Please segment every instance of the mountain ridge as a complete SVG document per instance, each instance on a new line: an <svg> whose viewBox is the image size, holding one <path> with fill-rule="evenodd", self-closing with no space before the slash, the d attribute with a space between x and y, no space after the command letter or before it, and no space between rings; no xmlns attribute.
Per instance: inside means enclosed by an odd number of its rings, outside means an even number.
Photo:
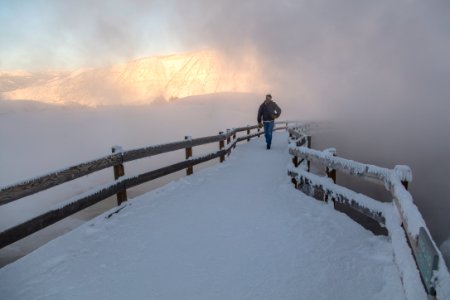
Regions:
<svg viewBox="0 0 450 300"><path fill-rule="evenodd" d="M9 100L20 100L24 99L56 104L72 104L92 106L130 104L148 104L158 99L170 100L191 96L223 92L262 93L268 89L268 85L264 83L260 66L255 56L249 55L242 57L238 63L231 62L225 55L213 50L203 50L195 52L146 57L102 68L76 70L71 72L44 72L38 73L22 72L0 72L0 92L1 98Z"/></svg>

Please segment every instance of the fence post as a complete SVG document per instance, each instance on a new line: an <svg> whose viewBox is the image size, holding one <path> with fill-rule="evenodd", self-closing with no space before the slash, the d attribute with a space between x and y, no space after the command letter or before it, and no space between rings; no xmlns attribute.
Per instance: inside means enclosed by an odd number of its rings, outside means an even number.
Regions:
<svg viewBox="0 0 450 300"><path fill-rule="evenodd" d="M261 133L260 134L261 128L258 127L257 131L258 133L258 139L260 137Z"/></svg>
<svg viewBox="0 0 450 300"><path fill-rule="evenodd" d="M298 157L299 156L294 155L293 159L292 160L293 163L295 167L298 167L299 166Z"/></svg>
<svg viewBox="0 0 450 300"><path fill-rule="evenodd" d="M219 143L219 150L223 150L225 145L224 144L224 140L220 140ZM225 159L225 155L221 155L220 158L220 162L222 163ZM221 132L219 132L219 135L223 135L224 134L221 130Z"/></svg>
<svg viewBox="0 0 450 300"><path fill-rule="evenodd" d="M190 159L188 158L192 157L192 147L186 147L185 150L185 155L186 159ZM193 168L192 166L188 166L186 170L186 175L188 176L193 174ZM185 136L185 140L190 140L193 138L190 136Z"/></svg>
<svg viewBox="0 0 450 300"><path fill-rule="evenodd" d="M123 158L122 153L121 155L121 163L113 166L114 174L114 179L116 180L125 175L124 167L123 162ZM119 205L124 202L127 201L127 194L125 186L123 189L116 194L117 200L117 204ZM120 153L124 152L123 151L122 147L118 146L113 146L112 149L112 153Z"/></svg>
<svg viewBox="0 0 450 300"><path fill-rule="evenodd" d="M326 169L326 173L329 179L330 177L336 185L336 169L331 169L327 167ZM335 157L337 156L334 148L331 148L329 153L332 154L333 157Z"/></svg>
<svg viewBox="0 0 450 300"><path fill-rule="evenodd" d="M230 131L231 131L230 129L226 129L227 139L227 145L228 147L231 141ZM228 148L228 157L231 153L231 148Z"/></svg>
<svg viewBox="0 0 450 300"><path fill-rule="evenodd" d="M247 125L247 136L251 135L250 134L250 131L249 127L251 126ZM250 141L250 137L248 137L247 140L248 143Z"/></svg>
<svg viewBox="0 0 450 300"><path fill-rule="evenodd" d="M298 190L298 183L295 177L292 177L291 181L293 184L296 190L297 188Z"/></svg>
<svg viewBox="0 0 450 300"><path fill-rule="evenodd" d="M336 170L334 169L328 169L327 167L327 173L328 177L332 179L334 184L335 182L336 184Z"/></svg>
<svg viewBox="0 0 450 300"><path fill-rule="evenodd" d="M408 189L408 181L401 181L402 184L407 191Z"/></svg>
<svg viewBox="0 0 450 300"><path fill-rule="evenodd" d="M310 148L311 148L311 136L307 136L307 147ZM307 171L310 172L310 165L311 163L309 159L307 162Z"/></svg>
<svg viewBox="0 0 450 300"><path fill-rule="evenodd" d="M233 137L233 144L236 140L236 132L234 132ZM236 147L236 142L233 147L234 150Z"/></svg>

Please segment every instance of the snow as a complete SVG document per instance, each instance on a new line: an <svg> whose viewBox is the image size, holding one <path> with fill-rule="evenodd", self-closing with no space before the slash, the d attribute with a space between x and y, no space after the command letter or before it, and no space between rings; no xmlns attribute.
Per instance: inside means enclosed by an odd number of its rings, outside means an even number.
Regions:
<svg viewBox="0 0 450 300"><path fill-rule="evenodd" d="M290 183L285 167L290 159L287 153L287 133L274 134L273 148L269 151L265 150L263 138L240 144L223 164L208 168L124 203L119 212L108 217L115 208L0 270L0 295L7 299L283 299L406 299L400 274L394 262L394 250L388 238L373 235L344 215L294 189Z"/></svg>
<svg viewBox="0 0 450 300"><path fill-rule="evenodd" d="M330 168L348 172L348 173L378 180L384 183L387 190L391 192L394 200L396 211L384 209L383 215L387 218L386 225L392 238L395 251L396 261L402 275L407 297L409 299L422 299L421 292L416 289L421 286L416 267L410 250L405 245L403 231L399 229L401 220L404 222L404 228L407 233L416 240L421 227L431 236L424 220L417 207L414 203L411 195L405 188L402 181L412 181L412 174L411 170L408 166L398 165L392 170L333 156L333 149L327 149L324 151L319 151L302 147L297 147L291 143L289 146L289 152L296 155L309 159L313 159L317 162ZM295 168L291 166L287 171L305 176L314 183L323 186L325 189L334 190L339 193L349 196L357 201L361 205L373 211L379 211L370 200L358 195L350 195L347 190L341 187L336 187L330 188L331 182L328 178L319 178L311 174L307 174L300 168ZM434 275L436 280L436 290L438 299L450 299L450 275L444 261L442 254L438 251L439 261L438 269ZM438 249L433 240L434 248ZM397 217L391 215L399 213ZM398 217L398 222L393 220Z"/></svg>
<svg viewBox="0 0 450 300"><path fill-rule="evenodd" d="M427 299L426 293L423 286L413 257L411 254L411 250L408 246L405 234L401 226L401 220L397 210L385 210L386 227L388 228L394 250L394 258L400 272L405 291L406 298L410 300L415 299ZM438 298L442 300L446 298Z"/></svg>
<svg viewBox="0 0 450 300"><path fill-rule="evenodd" d="M420 276L411 253L411 249L408 246L401 224L400 217L391 203L384 203L377 201L362 194L357 193L344 187L334 184L331 179L325 177L321 177L305 171L300 168L290 166L287 171L296 174L297 181L300 181L300 177L306 177L312 185L322 186L325 191L329 191L337 199L336 195L342 195L346 198L356 202L357 204L370 210L375 213L381 213L385 220L385 225L388 229L389 235L393 244L395 262L399 269L405 290L406 298L411 300L414 299L426 299L426 294L421 282ZM326 152L330 151L327 148Z"/></svg>

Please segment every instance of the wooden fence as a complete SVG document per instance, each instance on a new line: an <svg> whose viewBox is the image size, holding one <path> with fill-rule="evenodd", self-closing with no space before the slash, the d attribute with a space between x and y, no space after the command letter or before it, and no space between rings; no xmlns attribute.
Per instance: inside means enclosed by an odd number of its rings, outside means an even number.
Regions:
<svg viewBox="0 0 450 300"><path fill-rule="evenodd" d="M46 212L25 222L0 232L0 249L61 220L109 197L117 195L118 205L127 200L127 189L158 178L186 169L187 176L193 173L193 166L218 158L223 162L227 154L229 155L238 142L245 141L261 136L264 132L256 125L230 129L217 135L198 138L185 137L185 140L126 151L122 151L119 147L113 147L112 154L73 166L13 185L5 187L0 190L0 206L51 188L107 168L113 167L115 181L113 183L92 189L61 204L56 208ZM131 177L125 176L123 163L183 149L185 149L185 160L164 167ZM219 150L197 157L193 157L193 147L210 144L219 142ZM276 130L283 130L295 122L276 122ZM237 137L237 133L246 132L243 136Z"/></svg>
<svg viewBox="0 0 450 300"><path fill-rule="evenodd" d="M410 248L420 274L421 279L430 300L436 297L436 288L440 286L439 279L436 275L439 267L445 268L445 263L440 253L432 239L420 213L412 203L412 196L407 192L408 184L412 179L411 170L405 166L397 166L392 170L336 157L336 150L332 148L322 151L309 149L310 145L310 137L306 135L303 129L289 128L289 133L292 143L288 152L293 156L292 160L293 166L288 169L288 174L292 177L292 182L296 188L320 201L331 202L338 211L342 206L346 207L346 212L350 209L370 219L373 223L367 224L367 219L360 224L373 231L373 224L378 224L375 230L382 234L388 234L388 230L392 229L386 223L385 217L392 205L387 207L380 202L347 189L336 184L336 170L373 182L383 185L392 195L399 216L402 229L407 238L407 244ZM326 168L326 178L310 173L310 164L311 160ZM412 224L413 220L421 225ZM363 202L356 200L362 198Z"/></svg>

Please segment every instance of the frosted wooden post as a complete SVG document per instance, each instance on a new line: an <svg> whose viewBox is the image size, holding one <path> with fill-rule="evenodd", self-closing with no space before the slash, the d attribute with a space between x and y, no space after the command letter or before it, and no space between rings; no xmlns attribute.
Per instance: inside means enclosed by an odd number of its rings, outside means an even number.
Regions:
<svg viewBox="0 0 450 300"><path fill-rule="evenodd" d="M224 140L220 140L219 143L219 150L223 150L225 145L224 144ZM220 162L222 163L225 159L225 155L221 155L220 158ZM219 135L223 135L224 134L223 132L219 132Z"/></svg>
<svg viewBox="0 0 450 300"><path fill-rule="evenodd" d="M295 167L298 167L299 166L298 157L299 156L294 155L293 159L292 160L293 163Z"/></svg>
<svg viewBox="0 0 450 300"><path fill-rule="evenodd" d="M298 183L295 177L292 177L291 181L294 185L295 189L298 189Z"/></svg>
<svg viewBox="0 0 450 300"><path fill-rule="evenodd" d="M192 147L189 147L185 148L185 155L186 159L190 159L188 158L192 157ZM192 166L188 166L186 170L186 175L188 176L193 174L193 168ZM190 140L193 139L189 136L185 136L185 140Z"/></svg>
<svg viewBox="0 0 450 300"><path fill-rule="evenodd" d="M400 165L396 165L394 168L395 173L397 173L401 179L401 183L407 191L409 183L412 179L411 169L407 166Z"/></svg>
<svg viewBox="0 0 450 300"><path fill-rule="evenodd" d="M311 136L307 136L307 147L310 148L311 148ZM311 163L309 159L307 162L307 171L310 172L310 163Z"/></svg>
<svg viewBox="0 0 450 300"><path fill-rule="evenodd" d="M408 188L408 181L401 181L402 184L407 191Z"/></svg>
<svg viewBox="0 0 450 300"><path fill-rule="evenodd" d="M237 141L236 140L236 132L234 132L233 137L233 142ZM236 147L236 143L234 143L233 149L237 148Z"/></svg>
<svg viewBox="0 0 450 300"><path fill-rule="evenodd" d="M332 169L327 167L326 170L326 175L334 181L332 182L336 184L336 169ZM326 150L323 150L327 152L327 153L332 154L333 157L337 157L335 148L330 148Z"/></svg>
<svg viewBox="0 0 450 300"><path fill-rule="evenodd" d="M228 147L231 141L230 131L231 131L230 129L226 129L227 139L227 145ZM228 157L231 153L231 150L232 149L228 148Z"/></svg>
<svg viewBox="0 0 450 300"><path fill-rule="evenodd" d="M247 136L251 135L250 134L250 130L249 127L251 126L247 125ZM247 139L248 143L250 141L250 137L248 137Z"/></svg>
<svg viewBox="0 0 450 300"><path fill-rule="evenodd" d="M328 177L332 179L334 184L335 182L336 184L336 169L329 169L327 172Z"/></svg>
<svg viewBox="0 0 450 300"><path fill-rule="evenodd" d="M257 131L258 133L258 139L260 137L260 133L261 129L258 127Z"/></svg>
<svg viewBox="0 0 450 300"><path fill-rule="evenodd" d="M121 157L121 163L113 166L114 172L114 179L116 180L125 175L124 167L123 162L123 157ZM117 204L119 205L124 202L127 201L127 193L125 187L124 189L116 194L117 200ZM112 153L121 153L123 152L122 147L118 146L113 146L112 149Z"/></svg>

